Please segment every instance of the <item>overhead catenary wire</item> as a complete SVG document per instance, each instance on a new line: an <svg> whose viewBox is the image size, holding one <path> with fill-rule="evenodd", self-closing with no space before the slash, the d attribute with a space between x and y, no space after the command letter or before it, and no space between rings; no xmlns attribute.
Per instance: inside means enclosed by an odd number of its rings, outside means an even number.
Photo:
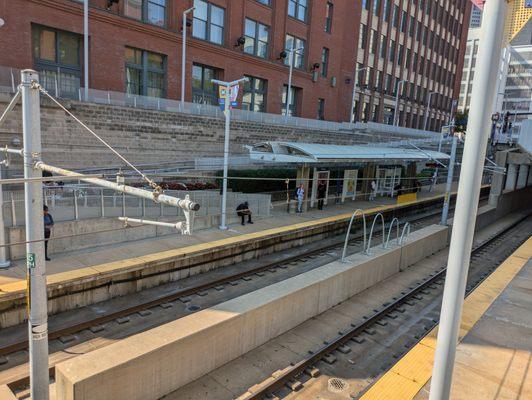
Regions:
<svg viewBox="0 0 532 400"><path fill-rule="evenodd" d="M159 191L161 190L159 186L136 167L124 157L103 139L84 123L79 119L58 101L52 96L41 86L40 91L44 94L50 99L65 112L83 127L117 156L123 161L131 168L137 172L144 180L146 180L153 189Z"/></svg>

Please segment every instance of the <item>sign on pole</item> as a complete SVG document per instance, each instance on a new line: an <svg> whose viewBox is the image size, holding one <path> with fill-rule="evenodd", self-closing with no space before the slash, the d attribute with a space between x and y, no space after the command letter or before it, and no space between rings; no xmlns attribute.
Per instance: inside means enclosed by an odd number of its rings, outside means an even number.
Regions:
<svg viewBox="0 0 532 400"><path fill-rule="evenodd" d="M229 94L230 102L230 108L237 107L238 105L237 99L238 97L239 89L239 85L235 85L230 88L230 96ZM221 108L223 111L225 108L225 103L227 96L227 88L224 86L220 86L219 84L219 97L218 101Z"/></svg>

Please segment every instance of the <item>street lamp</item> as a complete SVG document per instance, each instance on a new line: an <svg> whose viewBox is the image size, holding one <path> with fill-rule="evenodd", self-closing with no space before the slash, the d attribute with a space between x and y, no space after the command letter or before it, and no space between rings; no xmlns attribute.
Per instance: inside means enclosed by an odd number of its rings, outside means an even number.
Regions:
<svg viewBox="0 0 532 400"><path fill-rule="evenodd" d="M289 106L291 102L291 94L292 80L293 66L295 53L301 50L304 50L304 47L300 47L296 49L294 49L293 45L293 41L292 44L291 49L286 50L289 54L289 78L288 85L287 98L285 112L285 117L288 118L289 114Z"/></svg>
<svg viewBox="0 0 532 400"><path fill-rule="evenodd" d="M182 39L182 56L181 79L181 103L182 107L184 106L185 96L185 86L186 64L186 48L187 26L187 15L195 10L195 7L191 7L183 12L183 16Z"/></svg>
<svg viewBox="0 0 532 400"><path fill-rule="evenodd" d="M424 126L423 130L426 131L427 128L428 118L430 110L431 99L432 95L438 93L436 92L430 92L428 95L427 105L426 108L425 113Z"/></svg>
<svg viewBox="0 0 532 400"><path fill-rule="evenodd" d="M402 87L406 81L404 80L399 80L401 81L397 82L396 91L395 110L394 115L394 126L398 126L399 104L399 98Z"/></svg>
<svg viewBox="0 0 532 400"><path fill-rule="evenodd" d="M248 81L248 77L246 77L230 82L226 82L212 79L211 82L220 86L225 87L225 101L224 105L225 123L224 153L223 178L222 196L221 213L221 221L219 229L223 230L227 230L226 221L227 188L228 168L229 146L230 120L230 107L232 87L236 86L242 82Z"/></svg>
<svg viewBox="0 0 532 400"><path fill-rule="evenodd" d="M359 74L361 71L365 71L368 67L358 68L358 65L355 70L355 73L353 87L352 96L351 107L350 118L349 123L353 122L354 118L354 105L355 101L356 91L357 82Z"/></svg>

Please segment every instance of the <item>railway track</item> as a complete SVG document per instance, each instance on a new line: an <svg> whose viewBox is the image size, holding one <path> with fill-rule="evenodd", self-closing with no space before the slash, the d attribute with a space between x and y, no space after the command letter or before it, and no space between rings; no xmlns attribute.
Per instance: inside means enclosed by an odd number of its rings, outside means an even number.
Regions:
<svg viewBox="0 0 532 400"><path fill-rule="evenodd" d="M385 357L385 364L380 366L381 374L393 365L394 361L416 344L427 333L438 323L439 315L434 317L434 308L439 312L439 304L443 290L446 269L443 265L437 272L431 274L382 306L372 314L364 317L363 322L351 324L348 328L338 332L338 336L317 349L309 349L308 356L281 369L282 372L260 384L254 386L252 393L245 393L237 400L252 400L278 398L296 399L315 398L327 398L333 393L341 393L348 385L345 379L333 378L318 383L322 370L326 370L326 377L345 375L345 365L354 363L350 360L343 364L342 374L338 373L333 365L337 358L333 354L340 356L350 353L349 358L353 358L349 344L360 344L366 341L361 337L375 334L377 328L381 331L400 314L404 320L409 318L407 309L412 308L411 312L418 320L426 317L423 326L414 334L415 340L401 341L403 348ZM488 277L490 273L522 243L528 238L532 223L531 217L527 216L474 247L471 253L471 261L466 296ZM397 335L397 326L389 326L390 332L385 333L379 338L368 342L368 346L375 345L378 340L380 348L385 336ZM357 399L363 391L345 393L337 398ZM368 348L363 348L365 355L378 353ZM502 252L500 244L506 242ZM314 389L307 393L308 386ZM377 379L376 373L370 381ZM366 389L370 386L370 382L366 382ZM432 318L426 316L431 313Z"/></svg>
<svg viewBox="0 0 532 400"><path fill-rule="evenodd" d="M244 282L249 281L251 277L278 270L285 271L277 280L282 280L319 266L338 258L338 254L330 253L344 245L343 240L335 240L329 244L301 252L282 259L266 263L258 267L251 268L179 290L174 289L171 293L130 306L87 319L67 324L51 330L48 337L51 342L51 348L56 347L50 354L61 352L69 352L68 348L73 345L78 345L84 342L72 336L86 331L87 340L94 338L105 324L127 318L134 314L141 315L157 307L166 314L168 305L177 300L184 302L189 313L196 311L188 298L193 295L200 295L210 289L219 288L224 285L231 286L237 281ZM14 390L18 391L22 399L29 384L27 372L16 372L11 380L6 374L11 368L22 367L26 370L27 352L28 343L26 338L17 340L13 340L0 346L0 358L5 361L0 363L0 383L6 383ZM414 216L406 220L412 225L414 230L438 221L440 212L436 210L432 212ZM349 248L351 252L360 251L362 235L352 235ZM166 322L163 318L155 324L146 324L131 331L126 335L134 334ZM322 258L310 268L301 269L301 264L316 258ZM50 369L50 376L52 381L55 372L53 364ZM9 360L15 353L14 362ZM267 286L270 282L266 282L260 286ZM246 291L256 290L255 286ZM61 318L60 314L53 318ZM375 239L381 235L375 234ZM123 326L119 321L118 326ZM108 330L105 334L109 336ZM235 295L244 294L241 292Z"/></svg>

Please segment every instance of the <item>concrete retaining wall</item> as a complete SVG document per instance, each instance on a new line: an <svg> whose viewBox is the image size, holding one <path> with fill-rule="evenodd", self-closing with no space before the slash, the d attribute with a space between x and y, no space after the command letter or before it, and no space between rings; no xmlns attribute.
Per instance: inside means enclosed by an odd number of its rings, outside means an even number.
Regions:
<svg viewBox="0 0 532 400"><path fill-rule="evenodd" d="M339 216L323 218L318 220L234 237L213 242L186 247L98 265L48 276L47 283L49 315L89 305L116 297L137 292L239 262L310 243L337 235L344 235L351 214L345 214ZM0 329L26 322L26 285L24 280L0 286ZM366 211L368 217L380 211L388 221L393 217L401 218L415 211L423 212L440 203L440 198L419 202L414 205L384 206Z"/></svg>
<svg viewBox="0 0 532 400"><path fill-rule="evenodd" d="M79 250L100 246L152 238L168 235L177 234L174 229L155 226L132 224L132 228L122 230L124 223L115 218L93 218L75 221L55 222L52 238L49 242L49 254L54 254ZM220 215L210 215L208 216L195 216L194 221L194 230L200 230L220 226ZM21 243L25 241L25 227L11 227L7 229L7 236L9 243ZM15 245L9 247L9 258L13 260L23 259L26 255L25 245ZM239 222L239 217L228 213L226 223L230 224ZM175 222L184 218L164 217L166 218L147 218L167 222ZM87 233L102 231L103 230L116 230L109 232L95 233L87 235ZM80 235L60 239L58 237Z"/></svg>
<svg viewBox="0 0 532 400"><path fill-rule="evenodd" d="M447 227L434 225L413 233L407 242L417 250L406 246L402 248L396 247L386 250L376 246L371 257L359 254L348 257L348 263L335 262L169 323L60 364L56 365L56 400L156 400L279 335L373 285L400 271L400 265L410 265L446 246Z"/></svg>

